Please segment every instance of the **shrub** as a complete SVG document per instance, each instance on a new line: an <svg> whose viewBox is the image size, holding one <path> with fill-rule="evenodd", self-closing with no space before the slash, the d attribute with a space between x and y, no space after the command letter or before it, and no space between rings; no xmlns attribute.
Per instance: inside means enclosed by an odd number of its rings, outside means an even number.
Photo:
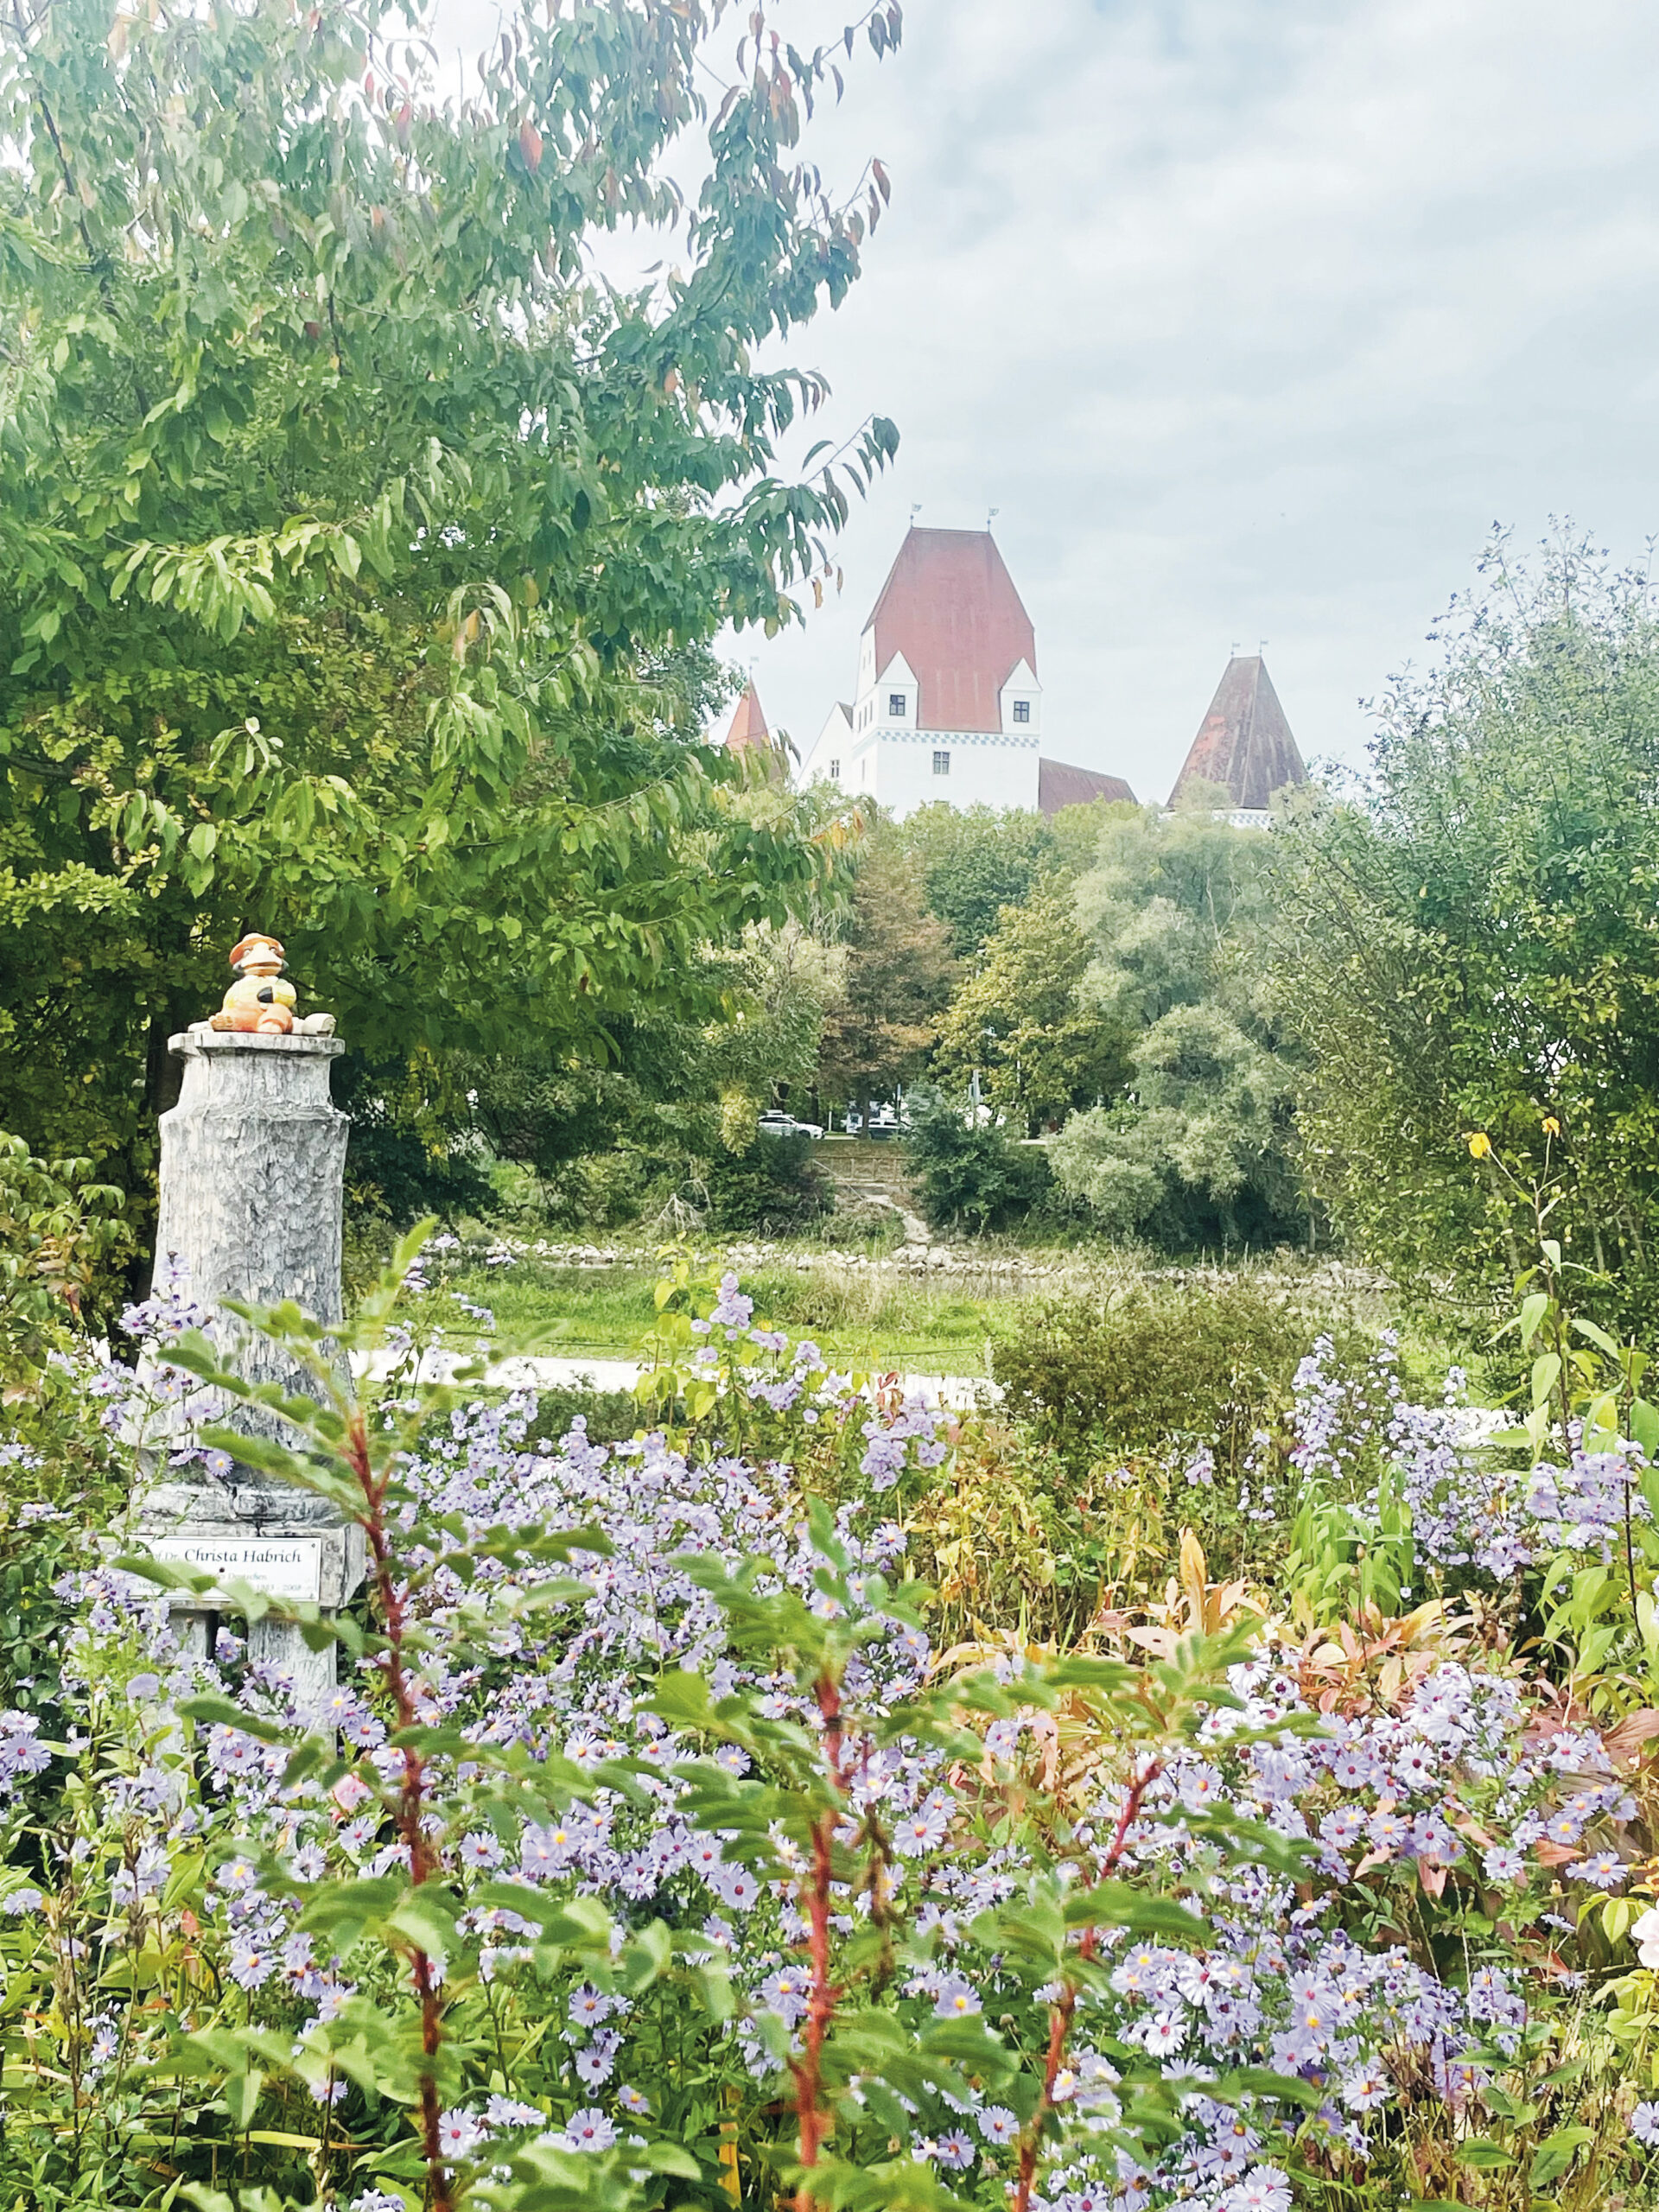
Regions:
<svg viewBox="0 0 1659 2212"><path fill-rule="evenodd" d="M133 1240L120 1216L124 1202L122 1192L93 1180L89 1159L47 1160L33 1156L22 1139L0 1133L0 1384L9 1402L36 1395L43 1370L52 1353L63 1350L74 1324L105 1315Z"/></svg>
<svg viewBox="0 0 1659 2212"><path fill-rule="evenodd" d="M972 1127L957 1108L936 1099L917 1111L906 1143L907 1156L919 1174L918 1205L930 1226L938 1230L967 1229L976 1233L1002 1228L1026 1217L1045 1196L1052 1180L1046 1156L1040 1148L1017 1143L1003 1128L990 1124Z"/></svg>
<svg viewBox="0 0 1659 2212"><path fill-rule="evenodd" d="M813 1141L799 1134L777 1135L762 1132L744 1154L716 1151L702 1178L709 1195L709 1226L722 1234L775 1235L796 1230L821 1218L834 1208L834 1191L813 1150Z"/></svg>
<svg viewBox="0 0 1659 2212"><path fill-rule="evenodd" d="M1237 1478L1258 1429L1274 1425L1288 1408L1295 1370L1328 1315L1319 1315L1270 1280L1214 1274L1133 1284L1101 1304L1069 1295L1030 1308L995 1339L994 1366L1009 1411L1028 1421L1037 1440L1057 1449L1075 1469L1109 1454L1166 1453L1173 1448L1205 1447L1212 1454L1217 1472ZM1362 1339L1351 1326L1343 1332L1344 1350L1357 1350Z"/></svg>

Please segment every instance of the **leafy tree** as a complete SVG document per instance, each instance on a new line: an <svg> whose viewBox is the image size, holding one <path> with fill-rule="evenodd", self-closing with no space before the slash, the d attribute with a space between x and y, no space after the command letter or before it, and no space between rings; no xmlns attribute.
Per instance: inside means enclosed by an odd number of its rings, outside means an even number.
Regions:
<svg viewBox="0 0 1659 2212"><path fill-rule="evenodd" d="M817 1155L813 1141L804 1135L775 1135L769 1132L753 1138L741 1154L719 1147L712 1152L702 1182L708 1197L709 1225L723 1234L777 1236L804 1228L834 1209L834 1189Z"/></svg>
<svg viewBox="0 0 1659 2212"><path fill-rule="evenodd" d="M1075 1115L1050 1149L1057 1179L1114 1233L1147 1235L1172 1249L1220 1242L1264 1243L1306 1234L1308 1218L1293 1155L1293 1066L1268 995L1270 838L1217 817L1206 804L1162 819L1151 810L1108 823L1101 835L1098 867L1078 883L1077 906L1096 948L1083 993L1101 1017L1128 1030L1127 1096Z"/></svg>
<svg viewBox="0 0 1659 2212"><path fill-rule="evenodd" d="M928 908L949 925L954 955L963 961L977 957L995 929L1001 907L1020 904L1043 874L1076 874L1092 864L1102 822L1122 810L1112 802L1061 809L1053 817L1020 809L998 810L981 805L961 810L942 803L928 804L910 816L897 831L904 848L919 861Z"/></svg>
<svg viewBox="0 0 1659 2212"><path fill-rule="evenodd" d="M1126 1024L1084 1005L1081 990L1093 947L1074 918L1073 892L1063 879L1046 875L1022 904L1003 906L979 969L961 986L941 1027L934 1072L942 1088L960 1094L978 1068L986 1102L1017 1118L1032 1135L1046 1122L1058 1123L1069 1109L1118 1093L1128 1073Z"/></svg>
<svg viewBox="0 0 1659 2212"><path fill-rule="evenodd" d="M797 919L779 929L753 925L739 949L724 957L731 984L727 1019L703 1030L696 1058L698 1090L720 1101L721 1139L726 1150L744 1153L754 1141L758 1115L778 1096L810 1085L817 1069L828 1011L845 989L847 949L830 943Z"/></svg>
<svg viewBox="0 0 1659 2212"><path fill-rule="evenodd" d="M779 1093L809 1083L816 1068L825 1012L844 975L844 950L791 918L778 929L753 924L736 945L705 949L705 976L686 1020L663 1010L613 1023L607 1036L613 1056L604 1063L571 1053L461 1063L475 1100L473 1116L496 1155L552 1178L575 1160L627 1153L680 1176L719 1152L746 1153L754 1142L758 1115ZM718 1019L696 1020L696 1001L718 987Z"/></svg>
<svg viewBox="0 0 1659 2212"><path fill-rule="evenodd" d="M1281 1017L1302 1039L1308 1058L1300 1117L1313 1177L1351 1238L1409 1281L1459 1281L1470 1291L1518 1263L1528 1209L1512 1205L1514 1185L1471 1160L1468 1137L1484 1134L1530 1179L1548 1163L1556 1200L1552 1225L1573 1260L1618 1278L1621 1319L1647 1319L1659 1245L1659 1001L1655 891L1659 877L1659 611L1649 576L1618 573L1579 545L1561 542L1530 564L1497 539L1482 564L1482 583L1440 626L1440 659L1428 672L1397 679L1382 702L1370 780L1332 799L1309 795L1279 840Z"/></svg>
<svg viewBox="0 0 1659 2212"><path fill-rule="evenodd" d="M130 1239L122 1216L124 1193L92 1179L91 1163L84 1159L48 1161L31 1155L22 1139L0 1132L0 1405L8 1410L38 1396L54 1360L67 1367L73 1325L110 1321L109 1291Z"/></svg>
<svg viewBox="0 0 1659 2212"><path fill-rule="evenodd" d="M887 826L878 823L861 842L842 928L846 959L844 995L830 1007L825 1019L818 1073L819 1091L827 1100L855 1102L868 1128L871 1103L919 1074L934 1040L955 974L945 926L924 907L919 870Z"/></svg>
<svg viewBox="0 0 1659 2212"><path fill-rule="evenodd" d="M905 848L919 864L926 905L949 928L952 952L960 961L975 959L995 931L1001 908L1021 902L1052 855L1053 840L1049 823L1040 814L1019 809L996 810L982 804L962 810L940 802L920 808L896 832Z"/></svg>
<svg viewBox="0 0 1659 2212"><path fill-rule="evenodd" d="M515 15L460 106L433 92L416 0L397 39L371 0L117 12L111 0L45 0L0 21L0 1126L143 1170L172 1030L214 1003L226 948L251 924L278 931L308 1000L334 1007L352 1043L381 1067L410 1052L603 1052L607 1021L660 1007L713 1017L722 984L701 948L785 914L830 863L810 824L696 743L701 648L723 622L781 624L857 484L893 448L890 425L870 423L851 457L793 485L771 473L775 438L826 392L817 376L753 361L849 285L886 186L878 164L868 203L835 205L796 145L830 59L764 42L709 124L708 181L688 213L660 162L702 112L698 54L719 0L620 0ZM685 216L682 266L655 287L619 296L586 273L597 232Z"/></svg>
<svg viewBox="0 0 1659 2212"><path fill-rule="evenodd" d="M930 1226L941 1230L968 1229L977 1233L1007 1227L1027 1217L1048 1190L1052 1178L1041 1147L1020 1145L995 1123L971 1121L959 1103L935 1096L918 1106L906 1141L906 1155L918 1174L918 1203Z"/></svg>

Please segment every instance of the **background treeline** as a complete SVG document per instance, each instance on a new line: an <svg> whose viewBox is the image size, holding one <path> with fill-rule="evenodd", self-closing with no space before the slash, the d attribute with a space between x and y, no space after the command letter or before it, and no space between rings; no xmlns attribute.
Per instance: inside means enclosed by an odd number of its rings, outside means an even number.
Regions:
<svg viewBox="0 0 1659 2212"><path fill-rule="evenodd" d="M1370 772L1325 778L1287 799L1269 831L1236 826L1210 791L1174 814L1101 803L1055 816L929 807L900 823L866 811L823 880L780 921L759 918L700 956L683 1008L610 1025L606 1059L498 1055L470 1064L448 1155L530 1171L494 1186L569 1224L620 1224L683 1202L721 1228L800 1225L831 1202L817 1147L755 1135L757 1116L776 1103L816 1122L906 1092L915 1124L904 1149L924 1208L938 1230L1132 1241L1166 1254L1338 1247L1436 1295L1482 1303L1546 1205L1567 1258L1631 1313L1649 1298L1659 1181L1659 631L1650 585L1561 543L1529 563L1499 543L1437 632L1434 660L1383 696ZM1471 1174L1470 1137L1493 1144L1488 1166Z"/></svg>

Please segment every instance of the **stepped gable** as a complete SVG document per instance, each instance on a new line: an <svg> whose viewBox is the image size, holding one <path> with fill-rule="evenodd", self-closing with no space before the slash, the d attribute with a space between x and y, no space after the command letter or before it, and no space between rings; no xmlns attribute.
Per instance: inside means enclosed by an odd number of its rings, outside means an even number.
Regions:
<svg viewBox="0 0 1659 2212"><path fill-rule="evenodd" d="M1038 808L1044 816L1052 816L1063 808L1101 799L1134 803L1134 793L1125 780L1115 776L1039 758Z"/></svg>
<svg viewBox="0 0 1659 2212"><path fill-rule="evenodd" d="M771 736L753 681L747 683L736 705L723 741L726 750L734 753L753 751L771 753L773 750Z"/></svg>
<svg viewBox="0 0 1659 2212"><path fill-rule="evenodd" d="M1305 766L1262 656L1232 656L1170 795L1169 806L1175 806L1184 786L1191 778L1224 786L1239 810L1267 811L1273 793L1307 780Z"/></svg>
<svg viewBox="0 0 1659 2212"><path fill-rule="evenodd" d="M912 527L906 535L865 629L874 629L874 673L878 681L896 656L901 655L918 683L918 727L933 732L1001 733L1001 690L1022 659L1037 673L1033 627L990 532Z"/></svg>

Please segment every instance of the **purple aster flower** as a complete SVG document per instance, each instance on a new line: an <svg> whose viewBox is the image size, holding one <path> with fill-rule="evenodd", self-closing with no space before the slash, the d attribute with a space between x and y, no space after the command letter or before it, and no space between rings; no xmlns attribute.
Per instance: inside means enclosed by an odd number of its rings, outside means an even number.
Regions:
<svg viewBox="0 0 1659 2212"><path fill-rule="evenodd" d="M485 2129L478 2116L456 2109L441 2115L439 2128L440 2144L445 2158L456 2159L467 2157L484 2138Z"/></svg>
<svg viewBox="0 0 1659 2212"><path fill-rule="evenodd" d="M942 1981L935 2005L935 2016L941 2018L957 2018L978 2014L982 2009L981 1998L970 1982L959 1976L947 1976Z"/></svg>
<svg viewBox="0 0 1659 2212"><path fill-rule="evenodd" d="M942 1792L935 1791L915 1810L897 1821L893 1834L894 1849L903 1856L923 1856L938 1849L944 1840L950 1821L950 1803Z"/></svg>
<svg viewBox="0 0 1659 2212"><path fill-rule="evenodd" d="M493 2094L486 2101L484 2117L489 2128L517 2128L531 2126L542 2127L545 2122L545 2116L538 2107L499 2094Z"/></svg>
<svg viewBox="0 0 1659 2212"><path fill-rule="evenodd" d="M1627 1870L1616 1852L1610 1851L1596 1854L1569 1865L1566 1871L1569 1876L1599 1890L1610 1891L1619 1887L1625 1878Z"/></svg>
<svg viewBox="0 0 1659 2212"><path fill-rule="evenodd" d="M1659 2144L1659 2101L1644 2101L1637 2104L1631 2113L1630 2123L1630 2133L1643 2144L1651 2146Z"/></svg>
<svg viewBox="0 0 1659 2212"><path fill-rule="evenodd" d="M948 2171L963 2171L972 2166L977 2154L971 2137L962 2128L953 2128L938 2137L935 2147L938 2163Z"/></svg>
<svg viewBox="0 0 1659 2212"><path fill-rule="evenodd" d="M1367 2069L1351 2075L1343 2082L1341 2092L1343 2101L1357 2111L1368 2112L1377 2109L1389 2100L1392 2093L1391 2086L1386 2077L1377 2069Z"/></svg>
<svg viewBox="0 0 1659 2212"><path fill-rule="evenodd" d="M563 2133L564 2146L576 2152L601 2152L613 2147L617 2140L616 2130L613 2123L598 2108L580 2109L572 2114Z"/></svg>

